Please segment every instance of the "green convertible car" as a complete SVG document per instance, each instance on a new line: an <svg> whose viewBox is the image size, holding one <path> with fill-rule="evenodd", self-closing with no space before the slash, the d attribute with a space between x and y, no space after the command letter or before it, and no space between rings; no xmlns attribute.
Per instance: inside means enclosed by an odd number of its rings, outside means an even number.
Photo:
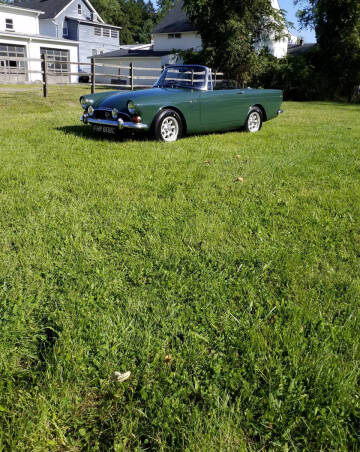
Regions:
<svg viewBox="0 0 360 452"><path fill-rule="evenodd" d="M135 91L99 93L80 97L80 102L84 111L81 119L84 124L90 124L96 132L112 134L116 134L118 130L129 129L137 131L151 131L158 141L172 142L187 134L232 130L242 128L249 132L258 132L264 122L276 117L281 111L281 106L283 95L281 90L246 89L228 88L223 82L219 82L214 85L211 70L205 66L195 65L170 65L165 68L160 77L152 89Z"/></svg>

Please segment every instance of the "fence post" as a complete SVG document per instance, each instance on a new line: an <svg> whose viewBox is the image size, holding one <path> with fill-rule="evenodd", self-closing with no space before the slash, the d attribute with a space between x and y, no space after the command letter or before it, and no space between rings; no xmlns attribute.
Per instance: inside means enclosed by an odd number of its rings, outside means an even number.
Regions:
<svg viewBox="0 0 360 452"><path fill-rule="evenodd" d="M47 75L48 67L47 61L46 54L42 54L41 57L42 74L43 84L43 97L47 97L47 89L48 79Z"/></svg>
<svg viewBox="0 0 360 452"><path fill-rule="evenodd" d="M95 79L96 75L95 66L95 59L93 58L91 58L91 94L94 94L95 92Z"/></svg>
<svg viewBox="0 0 360 452"><path fill-rule="evenodd" d="M215 71L214 76L213 84L213 88L217 87L216 86L217 80L217 71Z"/></svg>
<svg viewBox="0 0 360 452"><path fill-rule="evenodd" d="M133 92L134 88L134 65L132 61L130 64L130 74L131 80L130 78L131 82L131 89Z"/></svg>

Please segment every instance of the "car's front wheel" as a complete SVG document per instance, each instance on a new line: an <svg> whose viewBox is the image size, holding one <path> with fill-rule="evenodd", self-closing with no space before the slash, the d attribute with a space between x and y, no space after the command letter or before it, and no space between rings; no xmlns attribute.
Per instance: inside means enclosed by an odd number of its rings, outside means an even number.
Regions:
<svg viewBox="0 0 360 452"><path fill-rule="evenodd" d="M173 142L182 136L183 127L182 125L182 121L178 113L172 110L167 109L161 112L155 120L154 129L155 138L159 141L168 142Z"/></svg>
<svg viewBox="0 0 360 452"><path fill-rule="evenodd" d="M257 132L261 129L263 121L263 117L262 113L260 109L256 107L252 107L250 110L245 123L245 131L253 133Z"/></svg>

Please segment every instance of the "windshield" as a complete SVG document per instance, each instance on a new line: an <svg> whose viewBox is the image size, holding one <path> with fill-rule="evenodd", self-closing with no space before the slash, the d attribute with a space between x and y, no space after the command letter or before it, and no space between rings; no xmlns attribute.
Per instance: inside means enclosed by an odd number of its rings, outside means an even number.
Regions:
<svg viewBox="0 0 360 452"><path fill-rule="evenodd" d="M154 86L164 88L177 88L200 89L204 89L205 85L206 77L206 68L198 66L171 66L167 67L161 75L158 81Z"/></svg>

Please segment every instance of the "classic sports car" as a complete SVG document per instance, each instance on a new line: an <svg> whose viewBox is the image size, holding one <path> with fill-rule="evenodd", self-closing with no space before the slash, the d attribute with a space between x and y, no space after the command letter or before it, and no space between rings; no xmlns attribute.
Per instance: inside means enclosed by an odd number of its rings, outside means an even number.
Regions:
<svg viewBox="0 0 360 452"><path fill-rule="evenodd" d="M243 89L218 89L214 87L211 70L205 66L197 65L170 65L165 68L160 77L152 89L122 92L106 92L82 96L80 102L84 110L81 120L86 124L91 124L96 132L115 134L118 130L127 129L146 131L150 130L158 141L172 142L187 134L229 130L243 128L249 132L258 132L261 128L263 122L274 118L281 112L280 108L283 96L281 90Z"/></svg>

